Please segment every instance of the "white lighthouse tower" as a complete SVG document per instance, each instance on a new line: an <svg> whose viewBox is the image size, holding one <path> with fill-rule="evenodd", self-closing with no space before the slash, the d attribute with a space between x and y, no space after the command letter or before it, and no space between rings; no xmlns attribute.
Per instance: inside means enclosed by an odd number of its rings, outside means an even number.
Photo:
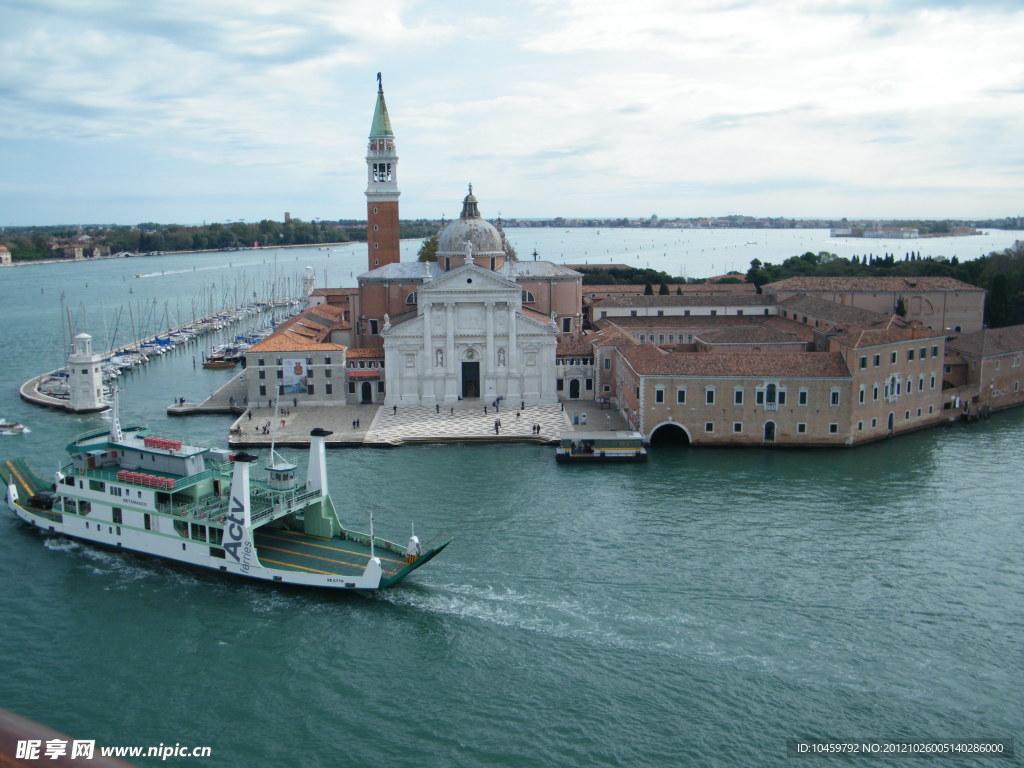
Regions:
<svg viewBox="0 0 1024 768"><path fill-rule="evenodd" d="M67 409L76 412L88 412L105 410L109 405L103 400L103 387L101 363L103 356L93 353L91 346L91 335L84 333L74 336L72 353L68 358L70 401Z"/></svg>
<svg viewBox="0 0 1024 768"><path fill-rule="evenodd" d="M314 305L312 298L316 283L314 270L312 266L306 266L303 280L303 298L306 302L306 306L310 307Z"/></svg>

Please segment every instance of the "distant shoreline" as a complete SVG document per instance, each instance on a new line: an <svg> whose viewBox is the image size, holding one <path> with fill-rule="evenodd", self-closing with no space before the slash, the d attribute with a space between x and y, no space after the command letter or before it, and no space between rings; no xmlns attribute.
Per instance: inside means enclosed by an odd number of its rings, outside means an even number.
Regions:
<svg viewBox="0 0 1024 768"><path fill-rule="evenodd" d="M337 246L348 245L362 241L337 242L308 244L295 244L254 247L242 247L223 249L208 249L169 251L157 251L128 254L119 253L106 256L90 257L79 259L56 259L22 260L0 265L0 267L7 267L40 264L54 264L85 263L105 260L152 257L156 256L213 253L245 252L271 250L290 248L301 248ZM405 238L409 239L421 239L419 238Z"/></svg>

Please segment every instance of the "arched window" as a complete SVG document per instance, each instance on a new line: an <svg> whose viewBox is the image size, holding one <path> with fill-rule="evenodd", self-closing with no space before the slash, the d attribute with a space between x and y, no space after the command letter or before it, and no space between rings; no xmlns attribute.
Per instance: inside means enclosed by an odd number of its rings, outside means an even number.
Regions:
<svg viewBox="0 0 1024 768"><path fill-rule="evenodd" d="M405 303L411 305L417 304L417 292L411 292L407 298Z"/></svg>
<svg viewBox="0 0 1024 768"><path fill-rule="evenodd" d="M531 303L535 302L535 297L531 292L527 290L522 290L522 303Z"/></svg>

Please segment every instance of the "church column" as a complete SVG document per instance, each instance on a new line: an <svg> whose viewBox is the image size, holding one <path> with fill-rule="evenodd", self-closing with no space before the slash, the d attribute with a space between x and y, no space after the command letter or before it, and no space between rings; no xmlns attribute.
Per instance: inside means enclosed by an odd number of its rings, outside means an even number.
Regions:
<svg viewBox="0 0 1024 768"><path fill-rule="evenodd" d="M445 380L444 396L447 401L456 400L458 396L459 373L458 364L455 358L455 302L445 302L446 316L446 348L447 368Z"/></svg>
<svg viewBox="0 0 1024 768"><path fill-rule="evenodd" d="M419 386L420 391L419 396L422 398L428 395L432 397L433 393L431 389L433 377L431 375L435 365L435 360L432 347L431 328L432 322L430 302L423 304L423 358Z"/></svg>
<svg viewBox="0 0 1024 768"><path fill-rule="evenodd" d="M485 358L485 374L489 378L493 375L495 368L495 356L497 352L495 348L494 337L494 311L495 303L492 301L485 302L486 320L486 348L484 356Z"/></svg>
<svg viewBox="0 0 1024 768"><path fill-rule="evenodd" d="M508 367L508 374L506 394L513 401L517 400L522 396L523 384L519 368L521 361L520 357L521 353L518 346L517 333L517 316L515 304L509 304L509 314L508 321L509 325L508 340L509 347L506 353L506 360Z"/></svg>
<svg viewBox="0 0 1024 768"><path fill-rule="evenodd" d="M507 359L510 377L518 376L519 351L517 342L516 309L514 304L509 304L508 326L509 330L508 334L509 348L507 351Z"/></svg>

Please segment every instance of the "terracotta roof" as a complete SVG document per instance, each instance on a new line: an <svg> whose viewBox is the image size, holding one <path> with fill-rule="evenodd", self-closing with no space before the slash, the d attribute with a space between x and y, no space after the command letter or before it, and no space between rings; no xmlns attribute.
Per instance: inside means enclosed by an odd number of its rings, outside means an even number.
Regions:
<svg viewBox="0 0 1024 768"><path fill-rule="evenodd" d="M316 351L342 351L346 348L340 344L318 342L286 331L280 334L276 334L255 345L248 350L249 353Z"/></svg>
<svg viewBox="0 0 1024 768"><path fill-rule="evenodd" d="M946 343L946 348L979 357L994 356L1024 352L1024 324L995 329L986 329L972 333L962 335Z"/></svg>
<svg viewBox="0 0 1024 768"><path fill-rule="evenodd" d="M695 334L700 340L710 345L723 344L802 344L806 342L793 333L761 326L753 326L748 328L713 329Z"/></svg>
<svg viewBox="0 0 1024 768"><path fill-rule="evenodd" d="M346 355L346 359L380 359L384 358L384 352L383 348L352 348L347 350Z"/></svg>
<svg viewBox="0 0 1024 768"><path fill-rule="evenodd" d="M837 333L829 334L831 338L850 348L863 348L911 340L944 338L944 334L933 330L916 321L909 321L895 315L872 323L846 330L837 327Z"/></svg>
<svg viewBox="0 0 1024 768"><path fill-rule="evenodd" d="M668 286L673 296L677 289L681 289L683 295L688 294L751 294L756 293L756 288L752 283L720 284L713 283L689 284L677 284L673 283ZM610 285L582 285L582 291L584 296L634 295L643 294L646 285L626 285L612 284Z"/></svg>
<svg viewBox="0 0 1024 768"><path fill-rule="evenodd" d="M731 306L739 307L752 306L767 306L776 304L775 296L747 293L736 294L731 293L727 295L642 295L612 296L594 299L592 303L595 308L616 307L636 308L649 307Z"/></svg>
<svg viewBox="0 0 1024 768"><path fill-rule="evenodd" d="M814 352L777 354L764 352L739 355L716 354L704 352L670 352L650 344L619 350L636 372L642 375L664 375L714 377L785 377L850 378L850 372L842 353Z"/></svg>
<svg viewBox="0 0 1024 768"><path fill-rule="evenodd" d="M684 316L676 315L669 316L649 316L643 317L619 316L604 318L594 318L593 325L597 328L604 328L613 324L624 328L635 329L684 327L688 328L737 327L760 325L770 320L773 316L753 315L719 315L715 316L699 315Z"/></svg>
<svg viewBox="0 0 1024 768"><path fill-rule="evenodd" d="M557 356L580 356L584 355L588 356L593 354L593 346L586 338L577 336L565 337L559 336L555 352Z"/></svg>
<svg viewBox="0 0 1024 768"><path fill-rule="evenodd" d="M326 351L345 350L344 346L327 341L331 330L340 325L343 314L341 308L324 305L318 305L304 311L281 324L271 336L250 348L249 352Z"/></svg>
<svg viewBox="0 0 1024 768"><path fill-rule="evenodd" d="M317 296L351 295L356 295L360 292L358 288L317 288L312 291L312 295Z"/></svg>
<svg viewBox="0 0 1024 768"><path fill-rule="evenodd" d="M958 280L946 277L806 277L789 278L763 286L765 290L782 291L824 292L843 291L874 292L902 292L957 291L976 292L984 290Z"/></svg>
<svg viewBox="0 0 1024 768"><path fill-rule="evenodd" d="M870 323L886 317L883 314L869 310L845 305L804 294L799 294L779 302L779 307L829 321L838 324L850 325Z"/></svg>
<svg viewBox="0 0 1024 768"><path fill-rule="evenodd" d="M528 307L524 307L520 310L522 315L542 324L551 324L551 316L543 312Z"/></svg>

